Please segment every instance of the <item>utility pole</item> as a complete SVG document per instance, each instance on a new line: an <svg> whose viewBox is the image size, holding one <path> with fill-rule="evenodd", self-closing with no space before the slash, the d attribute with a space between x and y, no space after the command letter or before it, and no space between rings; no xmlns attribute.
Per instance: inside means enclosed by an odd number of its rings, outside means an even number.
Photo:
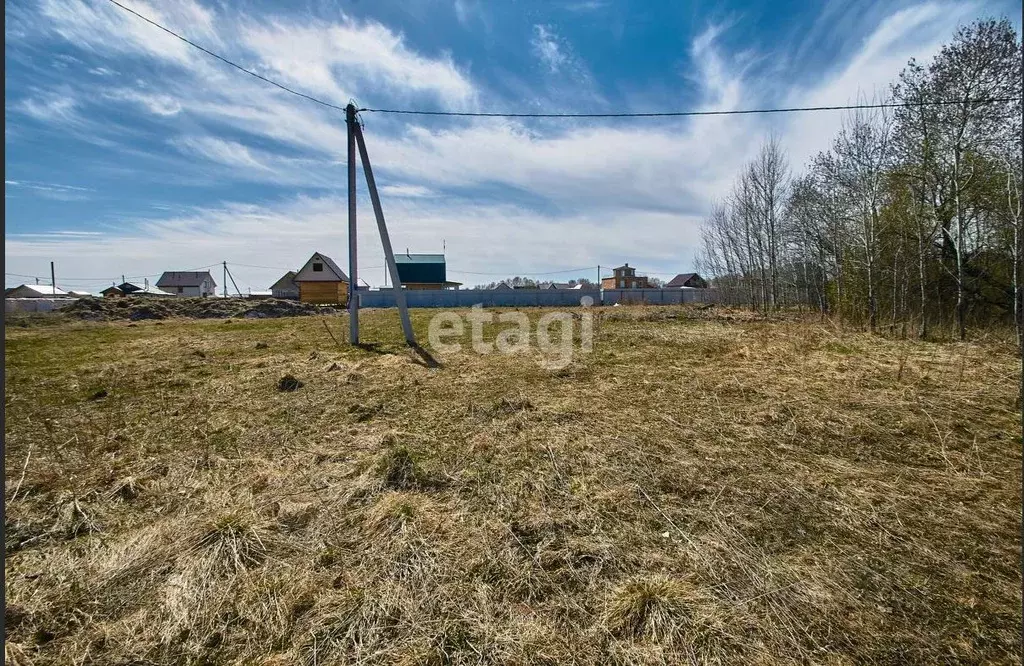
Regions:
<svg viewBox="0 0 1024 666"><path fill-rule="evenodd" d="M349 303L350 325L349 339L352 345L359 345L358 316L357 270L356 171L356 113L355 104L349 103L346 108L348 172L348 225L349 247Z"/></svg>
<svg viewBox="0 0 1024 666"><path fill-rule="evenodd" d="M379 196L361 129L358 124L352 124L357 141L364 172L386 259L387 268L391 275L396 304L398 308L405 338L409 345L415 346L416 342L409 315L406 301L406 297L397 268L390 239L387 230Z"/></svg>
<svg viewBox="0 0 1024 666"><path fill-rule="evenodd" d="M54 262L52 261L50 262L51 274L51 287L52 285L51 295L56 295L55 272Z"/></svg>
<svg viewBox="0 0 1024 666"><path fill-rule="evenodd" d="M227 283L228 281L227 272L226 259L223 263L223 297L227 299Z"/></svg>
<svg viewBox="0 0 1024 666"><path fill-rule="evenodd" d="M599 289L601 286L601 268L599 264L597 267L597 282L596 284Z"/></svg>
<svg viewBox="0 0 1024 666"><path fill-rule="evenodd" d="M240 290L237 286L236 282L234 280L233 276L230 272L226 270L226 261L225 263L225 268L228 278L230 278L231 282L235 289L239 297L242 297ZM225 297L226 295L226 287L225 289Z"/></svg>

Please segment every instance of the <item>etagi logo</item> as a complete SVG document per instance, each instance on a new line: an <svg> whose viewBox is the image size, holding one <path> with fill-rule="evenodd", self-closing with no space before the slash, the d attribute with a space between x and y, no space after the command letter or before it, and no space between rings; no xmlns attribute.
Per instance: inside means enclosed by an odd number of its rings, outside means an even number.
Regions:
<svg viewBox="0 0 1024 666"><path fill-rule="evenodd" d="M441 354L458 352L462 350L462 342L445 342L453 338L460 339L465 335L467 319L471 330L471 346L474 352L485 355L493 353L512 354L529 352L535 342L539 353L538 364L545 369L556 370L567 367L571 362L576 351L575 319L579 319L579 353L590 353L593 348L593 314L589 309L593 304L593 297L585 296L579 300L584 312L575 316L569 312L552 312L544 314L537 322L535 335L532 335L530 318L524 312L506 312L496 315L483 309L482 305L475 305L465 317L450 311L440 312L431 319L428 330L428 340L431 348ZM500 324L514 324L500 331L493 342L484 340L484 325L495 322L495 317ZM552 336L552 328L556 329L556 335Z"/></svg>

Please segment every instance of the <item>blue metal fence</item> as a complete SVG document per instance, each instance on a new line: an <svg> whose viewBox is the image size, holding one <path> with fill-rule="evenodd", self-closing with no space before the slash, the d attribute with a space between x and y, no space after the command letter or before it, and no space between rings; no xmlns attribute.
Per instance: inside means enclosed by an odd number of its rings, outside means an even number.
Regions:
<svg viewBox="0 0 1024 666"><path fill-rule="evenodd" d="M590 305L613 305L618 303L676 304L696 302L714 302L714 289L607 289L603 290L541 289L506 290L466 289L462 290L406 290L406 298L409 307L426 308L453 308L480 305L487 307L567 307L580 306L583 298L590 297ZM377 290L359 291L360 307L367 308L396 307L393 289Z"/></svg>

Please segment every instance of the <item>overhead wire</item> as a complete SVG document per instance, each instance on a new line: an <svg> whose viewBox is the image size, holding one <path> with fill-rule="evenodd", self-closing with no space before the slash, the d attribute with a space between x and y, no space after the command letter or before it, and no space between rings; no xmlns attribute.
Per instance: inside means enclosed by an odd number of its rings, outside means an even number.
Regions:
<svg viewBox="0 0 1024 666"><path fill-rule="evenodd" d="M344 111L345 107L334 104L296 90L242 66L219 54L202 46L136 11L122 4L116 0L107 0L112 4L152 25L157 28L208 55L215 58L236 69L287 92L324 106L337 110Z"/></svg>
<svg viewBox="0 0 1024 666"><path fill-rule="evenodd" d="M431 116L466 117L541 118L648 118L739 115L895 108L965 104L983 104L1016 101L1021 97L999 97L961 100L923 100L912 102L901 102L864 104L717 110L641 112L572 113L481 112L378 108L356 108L357 112ZM195 42L115 0L107 0L112 4L172 36L186 44L246 74L289 93L331 109L345 111L347 107L332 103L292 88L243 66Z"/></svg>
<svg viewBox="0 0 1024 666"><path fill-rule="evenodd" d="M362 112L432 116L525 118L640 118L738 115L825 111L897 108L942 105L962 104L965 100L937 100L933 101L820 106L808 107L792 107L691 111L637 112L569 113L527 113L505 112L470 112L361 108L356 110ZM971 104L982 104L1017 101L1018 97L1001 97L966 100Z"/></svg>

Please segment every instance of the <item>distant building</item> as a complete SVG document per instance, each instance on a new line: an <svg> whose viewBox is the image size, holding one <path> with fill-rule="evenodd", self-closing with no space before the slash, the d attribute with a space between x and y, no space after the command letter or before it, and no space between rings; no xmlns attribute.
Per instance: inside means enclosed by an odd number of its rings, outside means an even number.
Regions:
<svg viewBox="0 0 1024 666"><path fill-rule="evenodd" d="M191 272L169 271L162 274L156 285L159 289L172 294L180 296L206 297L215 295L217 285L209 271Z"/></svg>
<svg viewBox="0 0 1024 666"><path fill-rule="evenodd" d="M300 301L321 304L347 304L348 298L349 278L331 258L317 252L312 255L292 279L298 286Z"/></svg>
<svg viewBox="0 0 1024 666"><path fill-rule="evenodd" d="M297 273L294 271L288 271L270 287L270 293L274 298L289 299L300 299L299 287L295 280Z"/></svg>
<svg viewBox="0 0 1024 666"><path fill-rule="evenodd" d="M665 288L698 288L700 289L707 288L707 282L696 273L685 273L677 275L665 285Z"/></svg>
<svg viewBox="0 0 1024 666"><path fill-rule="evenodd" d="M105 298L129 296L170 296L175 295L170 292L149 285L148 280L141 285L136 283L126 282L119 285L109 287L101 291L101 295Z"/></svg>
<svg viewBox="0 0 1024 666"><path fill-rule="evenodd" d="M424 290L433 289L456 289L463 283L448 281L446 277L446 262L443 254L411 254L407 253L394 255L400 279L404 288Z"/></svg>
<svg viewBox="0 0 1024 666"><path fill-rule="evenodd" d="M544 288L549 289L572 289L576 287L571 284L567 283L551 282Z"/></svg>
<svg viewBox="0 0 1024 666"><path fill-rule="evenodd" d="M58 288L48 285L29 285L23 284L17 287L13 287L5 290L5 298L29 298L68 297L70 294Z"/></svg>
<svg viewBox="0 0 1024 666"><path fill-rule="evenodd" d="M641 289L650 287L647 276L637 276L634 269L627 264L613 269L613 277L602 278L600 286L604 289Z"/></svg>
<svg viewBox="0 0 1024 666"><path fill-rule="evenodd" d="M508 283L503 281L496 284L493 288L495 290L512 290L512 287Z"/></svg>

